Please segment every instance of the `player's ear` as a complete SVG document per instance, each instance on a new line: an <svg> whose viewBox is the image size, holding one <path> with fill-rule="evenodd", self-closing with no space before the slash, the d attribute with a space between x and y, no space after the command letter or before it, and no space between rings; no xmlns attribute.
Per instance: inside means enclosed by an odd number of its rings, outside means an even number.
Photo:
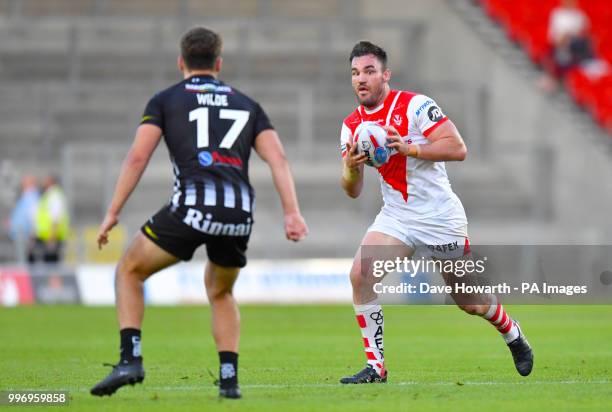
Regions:
<svg viewBox="0 0 612 412"><path fill-rule="evenodd" d="M177 66L179 70L179 71L184 72L185 70L185 65L183 57L180 54L177 59Z"/></svg>
<svg viewBox="0 0 612 412"><path fill-rule="evenodd" d="M220 72L222 67L223 61L222 57L217 57L216 61L215 62L214 68L217 73L219 73Z"/></svg>
<svg viewBox="0 0 612 412"><path fill-rule="evenodd" d="M389 82L391 78L391 74L392 74L390 69L386 68L383 72L383 79L385 82Z"/></svg>

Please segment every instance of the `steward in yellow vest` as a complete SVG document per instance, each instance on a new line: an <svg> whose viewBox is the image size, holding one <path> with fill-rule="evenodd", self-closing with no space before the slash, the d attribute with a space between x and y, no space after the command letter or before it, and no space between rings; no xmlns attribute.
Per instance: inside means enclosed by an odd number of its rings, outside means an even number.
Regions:
<svg viewBox="0 0 612 412"><path fill-rule="evenodd" d="M69 230L69 219L66 199L63 191L56 180L53 176L48 176L45 180L43 186L44 191L40 198L36 212L35 219L36 242L40 250L39 259L48 262L58 262L63 244L68 236Z"/></svg>

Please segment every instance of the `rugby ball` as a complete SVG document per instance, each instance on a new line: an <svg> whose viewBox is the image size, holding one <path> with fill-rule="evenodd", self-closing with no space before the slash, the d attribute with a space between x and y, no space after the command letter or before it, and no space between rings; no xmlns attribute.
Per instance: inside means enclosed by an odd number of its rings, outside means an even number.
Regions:
<svg viewBox="0 0 612 412"><path fill-rule="evenodd" d="M387 131L375 122L364 122L359 125L355 131L355 138L357 146L357 152L366 154L366 165L373 167L378 168L387 163L391 155L391 151L387 146Z"/></svg>

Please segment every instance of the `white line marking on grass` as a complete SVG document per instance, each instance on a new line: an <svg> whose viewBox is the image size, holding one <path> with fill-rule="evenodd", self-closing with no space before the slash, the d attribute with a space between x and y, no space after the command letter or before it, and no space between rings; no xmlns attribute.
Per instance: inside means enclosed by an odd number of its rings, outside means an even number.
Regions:
<svg viewBox="0 0 612 412"><path fill-rule="evenodd" d="M387 382L384 386L492 386L500 386L509 385L513 386L528 385L601 385L612 384L611 380L593 380L587 381L575 380L545 381L528 379L520 382L471 381L450 381L428 382L413 381L395 382ZM294 384L288 383L286 384L240 384L241 388L246 389L281 389L304 388L327 388L354 387L359 385L345 385L338 383L330 383ZM143 389L157 391L193 391L213 388L210 384L204 382L200 385L160 386L151 386L147 385L141 386ZM53 390L75 392L89 392L89 388L83 387L77 388L53 388ZM42 388L31 388L27 389L19 388L22 390L38 391Z"/></svg>

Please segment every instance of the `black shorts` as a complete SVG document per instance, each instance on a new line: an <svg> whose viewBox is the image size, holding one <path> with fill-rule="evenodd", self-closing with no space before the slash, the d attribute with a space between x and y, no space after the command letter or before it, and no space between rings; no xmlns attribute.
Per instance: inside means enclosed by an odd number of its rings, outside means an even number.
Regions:
<svg viewBox="0 0 612 412"><path fill-rule="evenodd" d="M164 206L140 228L142 233L148 238L164 250L182 260L187 261L191 260L196 249L205 243L209 260L218 265L226 267L243 267L247 264L246 252L252 224L252 220L249 215L241 214L234 216L225 212L222 220L218 221L206 220L212 215L219 219L220 212L210 213L205 210L184 210L174 211L168 206ZM195 225L201 229L197 230L184 221L191 222L195 220L184 218L191 213L196 214L199 219Z"/></svg>

